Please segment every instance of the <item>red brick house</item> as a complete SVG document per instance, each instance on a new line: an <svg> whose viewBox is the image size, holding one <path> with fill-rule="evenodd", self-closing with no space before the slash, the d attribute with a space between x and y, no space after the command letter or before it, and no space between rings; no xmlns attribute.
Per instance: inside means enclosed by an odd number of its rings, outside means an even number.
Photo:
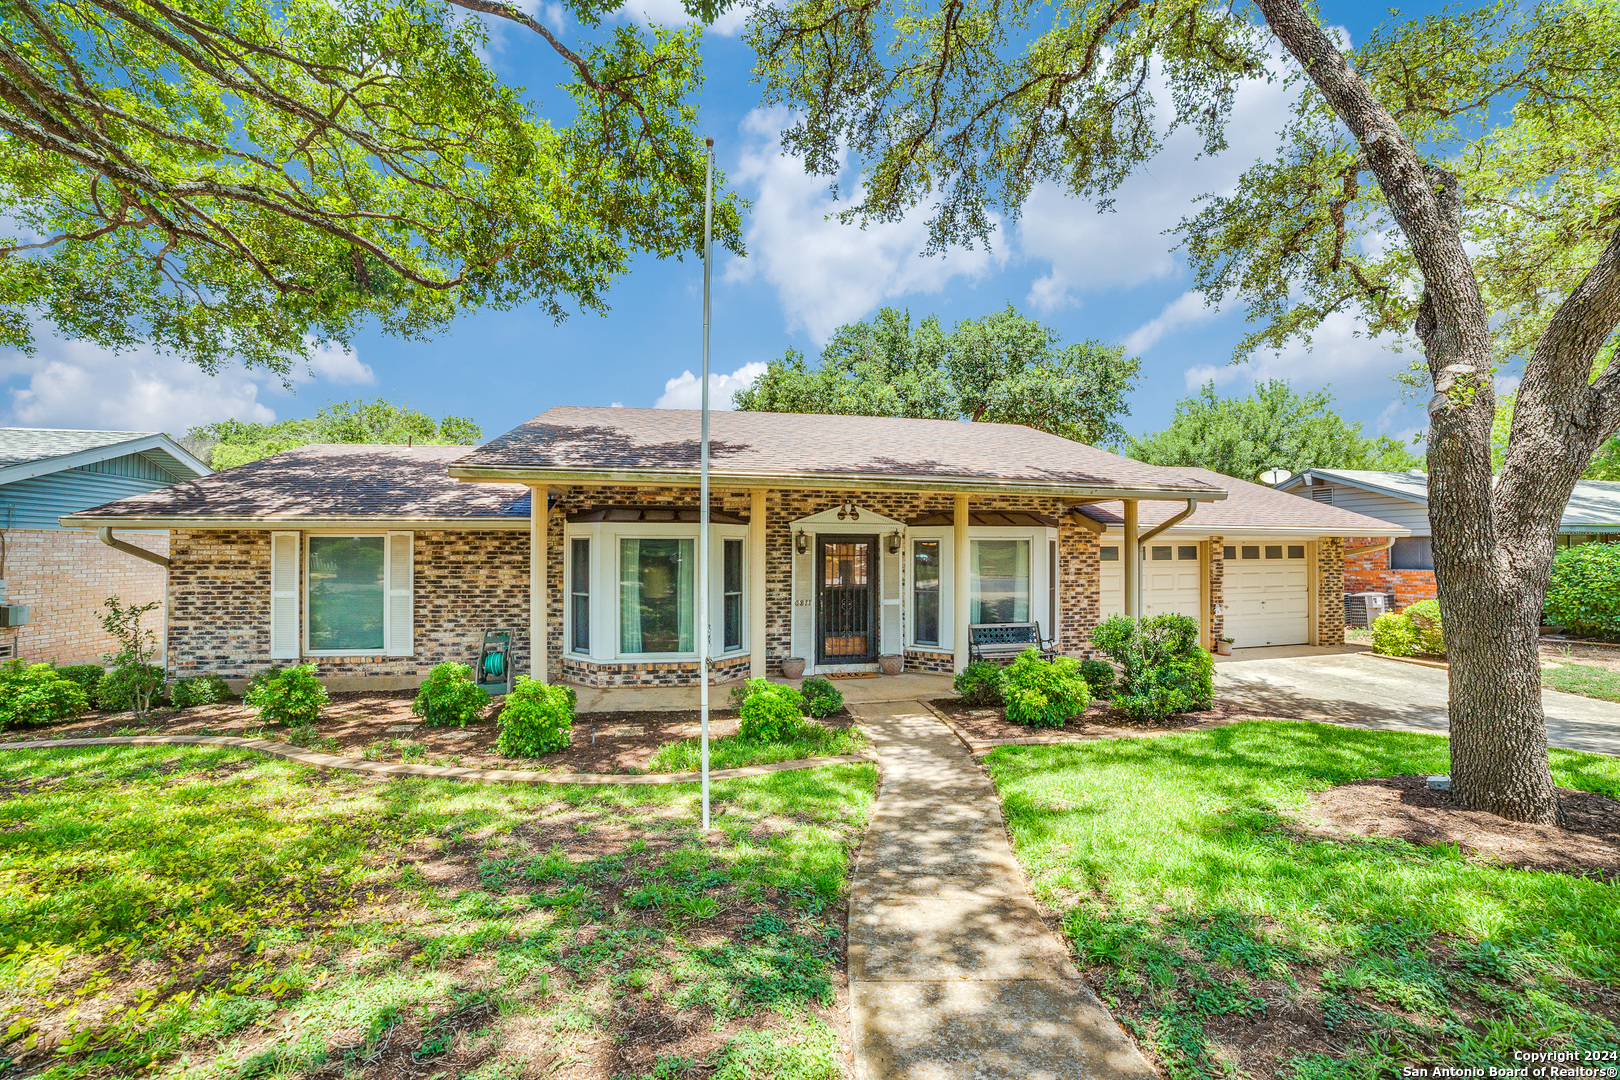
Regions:
<svg viewBox="0 0 1620 1080"><path fill-rule="evenodd" d="M409 686L442 659L471 661L484 630L512 629L516 669L587 686L685 684L697 681L698 414L692 411L557 407L481 447L312 446L63 518L67 526L163 528L170 532L170 664L179 675L211 671L239 679L274 662L310 661L330 683ZM1021 426L888 418L719 412L712 419L709 639L717 680L778 673L785 658L803 658L809 671L873 670L882 656L902 657L908 670L949 672L965 665L973 623L1032 623L1063 652L1083 656L1103 611L1103 548L1129 580L1168 529L1183 510L1213 513L1236 481L1194 471L1159 468ZM1403 533L1387 523L1265 492L1276 504L1254 534L1312 545L1310 591L1323 597L1340 592L1339 534ZM1212 642L1223 603L1220 551L1197 562L1204 581L1196 614ZM1325 602L1314 608L1310 641L1342 642L1342 618ZM1130 509L1116 545L1105 545L1109 505ZM1136 608L1134 586L1121 606Z"/></svg>

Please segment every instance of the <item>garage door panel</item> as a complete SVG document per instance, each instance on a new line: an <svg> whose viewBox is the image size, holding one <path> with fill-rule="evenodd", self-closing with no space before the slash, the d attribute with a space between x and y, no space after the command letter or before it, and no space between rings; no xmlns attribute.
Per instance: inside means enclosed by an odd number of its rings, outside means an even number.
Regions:
<svg viewBox="0 0 1620 1080"><path fill-rule="evenodd" d="M1310 636L1307 562L1303 559L1227 559L1223 586L1226 636L1234 638L1234 646L1239 648L1308 643ZM1278 548L1275 540L1246 540L1233 538L1227 544L1261 553Z"/></svg>
<svg viewBox="0 0 1620 1080"><path fill-rule="evenodd" d="M1199 619L1202 598L1201 581L1201 564L1197 558L1181 558L1181 544L1173 545L1174 557L1169 559L1144 558L1142 565L1142 615L1149 616L1169 612ZM1100 573L1101 607L1103 615L1122 614L1124 610L1124 577L1122 565L1116 562L1104 563Z"/></svg>

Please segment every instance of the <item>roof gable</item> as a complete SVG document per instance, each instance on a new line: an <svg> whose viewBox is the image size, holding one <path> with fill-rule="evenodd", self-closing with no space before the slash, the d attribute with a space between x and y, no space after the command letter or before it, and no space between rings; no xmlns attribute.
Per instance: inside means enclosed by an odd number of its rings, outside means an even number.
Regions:
<svg viewBox="0 0 1620 1080"><path fill-rule="evenodd" d="M212 470L163 433L14 428L0 428L0 486L71 469L134 475L127 469L110 468L105 464L124 458L135 458L164 475L146 477L163 483L209 475Z"/></svg>

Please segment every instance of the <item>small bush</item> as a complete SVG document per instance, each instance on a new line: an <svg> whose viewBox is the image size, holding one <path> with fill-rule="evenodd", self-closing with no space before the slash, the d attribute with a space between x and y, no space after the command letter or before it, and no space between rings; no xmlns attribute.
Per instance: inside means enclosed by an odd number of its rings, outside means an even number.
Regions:
<svg viewBox="0 0 1620 1080"><path fill-rule="evenodd" d="M88 698L93 699L97 686L105 671L101 664L85 664L61 665L54 668L57 674L80 686L85 692Z"/></svg>
<svg viewBox="0 0 1620 1080"><path fill-rule="evenodd" d="M793 688L763 679L750 679L747 684L747 692L740 708L739 738L751 741L778 741L789 737L800 728L805 705L805 697Z"/></svg>
<svg viewBox="0 0 1620 1080"><path fill-rule="evenodd" d="M1373 648L1376 653L1393 656L1410 656L1418 654L1444 655L1445 649L1437 600L1426 600L1414 604L1399 612L1386 613L1372 621Z"/></svg>
<svg viewBox="0 0 1620 1080"><path fill-rule="evenodd" d="M327 690L317 680L312 663L282 669L272 668L262 672L252 680L244 697L245 702L256 709L260 720L266 724L282 724L295 728L311 728L319 718L328 698Z"/></svg>
<svg viewBox="0 0 1620 1080"><path fill-rule="evenodd" d="M534 757L566 748L570 744L577 696L571 687L549 685L521 674L516 680L497 718L499 729L497 748L502 755L510 757Z"/></svg>
<svg viewBox="0 0 1620 1080"><path fill-rule="evenodd" d="M1213 659L1199 643L1200 629L1196 620L1184 615L1167 613L1140 620L1117 615L1103 621L1092 633L1092 642L1123 669L1112 702L1138 720L1158 720L1175 713L1208 709L1213 705Z"/></svg>
<svg viewBox="0 0 1620 1080"><path fill-rule="evenodd" d="M463 663L446 662L435 665L420 688L412 706L412 712L430 726L463 726L482 719L489 704L489 695L473 682L471 666Z"/></svg>
<svg viewBox="0 0 1620 1080"><path fill-rule="evenodd" d="M11 660L0 666L0 731L23 726L35 726L76 718L88 708L88 699L85 691L78 683L63 676L48 664L24 665L21 660Z"/></svg>
<svg viewBox="0 0 1620 1080"><path fill-rule="evenodd" d="M217 704L231 700L233 696L227 683L221 676L213 674L183 678L175 681L169 691L170 703L176 710L195 706Z"/></svg>
<svg viewBox="0 0 1620 1080"><path fill-rule="evenodd" d="M968 664L964 670L956 675L953 681L953 687L959 695L964 705L971 707L995 707L1005 704L1005 677L1001 666L989 661L975 661Z"/></svg>
<svg viewBox="0 0 1620 1080"><path fill-rule="evenodd" d="M1572 633L1598 637L1620 637L1620 544L1589 543L1559 550L1555 555L1544 608L1546 620Z"/></svg>
<svg viewBox="0 0 1620 1080"><path fill-rule="evenodd" d="M811 716L819 718L832 715L844 707L844 697L831 680L821 676L813 676L802 681L800 692L803 698L805 711Z"/></svg>
<svg viewBox="0 0 1620 1080"><path fill-rule="evenodd" d="M1106 661L1093 657L1080 661L1079 672L1089 688L1092 699L1107 700L1113 696L1116 676L1113 666Z"/></svg>
<svg viewBox="0 0 1620 1080"><path fill-rule="evenodd" d="M152 664L120 663L104 673L96 685L95 698L98 708L107 711L135 710L138 716L161 699L166 674L162 668Z"/></svg>
<svg viewBox="0 0 1620 1080"><path fill-rule="evenodd" d="M1403 613L1410 621L1416 636L1416 646L1419 653L1434 655L1444 655L1445 647L1442 630L1442 621L1438 600L1430 599L1417 602L1405 609Z"/></svg>
<svg viewBox="0 0 1620 1080"><path fill-rule="evenodd" d="M1030 648L1021 654L1005 672L1006 715L1008 719L1035 727L1060 727L1081 713L1090 701L1090 689L1080 674L1078 661L1071 657L1061 656L1049 661L1042 658L1037 648Z"/></svg>

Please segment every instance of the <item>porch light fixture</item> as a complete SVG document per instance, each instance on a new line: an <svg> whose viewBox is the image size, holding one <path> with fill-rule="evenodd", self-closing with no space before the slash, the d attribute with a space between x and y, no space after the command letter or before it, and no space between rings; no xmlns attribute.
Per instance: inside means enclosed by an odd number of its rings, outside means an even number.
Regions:
<svg viewBox="0 0 1620 1080"><path fill-rule="evenodd" d="M898 554L901 549L901 534L899 530L894 530L886 537L888 554L893 555Z"/></svg>
<svg viewBox="0 0 1620 1080"><path fill-rule="evenodd" d="M802 554L808 553L809 545L809 538L808 533L803 530L799 530L795 535L795 549L797 553Z"/></svg>
<svg viewBox="0 0 1620 1080"><path fill-rule="evenodd" d="M859 520L859 511L854 507L852 502L846 502L839 510L837 516L839 520Z"/></svg>

